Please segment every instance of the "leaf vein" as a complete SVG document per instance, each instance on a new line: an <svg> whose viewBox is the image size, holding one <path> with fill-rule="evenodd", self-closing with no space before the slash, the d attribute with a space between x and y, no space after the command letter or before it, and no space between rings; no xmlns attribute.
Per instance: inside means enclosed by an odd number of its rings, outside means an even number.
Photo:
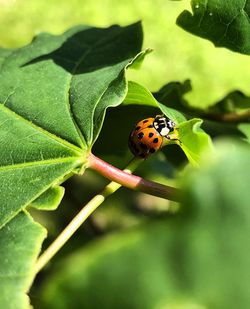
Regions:
<svg viewBox="0 0 250 309"><path fill-rule="evenodd" d="M79 166L82 162L83 164L83 157L82 160L79 160L79 157L63 157L61 158L52 159L44 160L32 161L21 163L15 163L10 165L0 166L0 172L14 169L19 169L31 167L39 165L45 165L65 163L67 162L74 161L79 162Z"/></svg>
<svg viewBox="0 0 250 309"><path fill-rule="evenodd" d="M82 132L77 124L76 120L75 120L73 112L71 111L70 92L71 87L73 80L74 75L82 62L88 56L90 52L102 42L104 42L113 36L113 39L118 36L120 35L123 30L122 28L114 35L111 31L107 36L103 37L98 40L91 46L87 49L85 53L80 57L72 71L72 73L69 79L68 84L68 106L76 127L78 131L81 138L84 139L85 143L89 145L86 135L84 137L84 133ZM91 122L92 120L92 126L90 127L94 128L93 127L95 111L96 107L107 90L109 85L108 85L96 102L93 108L92 113L92 117ZM93 130L92 128L91 135L91 142L93 138Z"/></svg>
<svg viewBox="0 0 250 309"><path fill-rule="evenodd" d="M0 110L1 108L4 110L10 114L10 115L15 117L19 120L23 122L39 132L45 135L49 138L57 142L63 146L70 149L75 152L79 153L80 154L82 153L82 149L72 144L58 136L40 127L16 113L14 111L2 104L0 104ZM35 135L35 134L36 133L32 134ZM27 138L31 136L26 137Z"/></svg>

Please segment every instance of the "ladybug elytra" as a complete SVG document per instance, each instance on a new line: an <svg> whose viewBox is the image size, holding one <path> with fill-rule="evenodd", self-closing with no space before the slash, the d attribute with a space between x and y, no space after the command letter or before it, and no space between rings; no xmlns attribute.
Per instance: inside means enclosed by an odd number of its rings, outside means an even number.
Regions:
<svg viewBox="0 0 250 309"><path fill-rule="evenodd" d="M129 137L129 147L131 151L135 156L143 158L147 157L161 148L163 141L164 137L171 140L169 133L173 131L175 127L175 123L170 119L165 116L159 115L154 118L148 118L138 122L135 128L131 133Z"/></svg>

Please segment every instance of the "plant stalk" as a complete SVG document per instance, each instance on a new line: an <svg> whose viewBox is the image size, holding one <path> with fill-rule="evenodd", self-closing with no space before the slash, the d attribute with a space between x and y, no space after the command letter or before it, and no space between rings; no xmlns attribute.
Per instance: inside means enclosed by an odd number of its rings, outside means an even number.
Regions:
<svg viewBox="0 0 250 309"><path fill-rule="evenodd" d="M97 195L88 202L74 218L66 227L54 241L39 257L35 266L35 273L38 273L53 257L63 246L69 239L86 220L104 201L106 198L118 190L122 185L113 181L107 185L101 193ZM130 173L139 165L139 161L135 160L132 160L125 171L123 172Z"/></svg>
<svg viewBox="0 0 250 309"><path fill-rule="evenodd" d="M236 113L234 112L221 114L211 113L207 113L201 114L201 117L217 121L228 122L239 122L248 121L250 117L250 109L240 113Z"/></svg>
<svg viewBox="0 0 250 309"><path fill-rule="evenodd" d="M180 193L178 189L168 186L159 183L146 180L136 175L132 175L113 166L90 153L88 158L89 160L89 168L93 169L105 177L120 184L121 185L131 189L136 190L152 195L166 199L174 201L179 201ZM143 161L140 159L136 159L134 160Z"/></svg>
<svg viewBox="0 0 250 309"><path fill-rule="evenodd" d="M109 196L118 190L122 186L124 186L136 190L163 198L178 201L178 189L163 185L158 183L145 180L138 176L132 175L131 174L136 168L142 160L134 158L129 164L125 170L121 170L98 158L91 153L89 156L89 167L101 174L112 181L106 186L102 192L90 200L74 218L47 249L39 257L35 266L35 273L38 273L53 257L62 247L68 240L86 220L104 201Z"/></svg>

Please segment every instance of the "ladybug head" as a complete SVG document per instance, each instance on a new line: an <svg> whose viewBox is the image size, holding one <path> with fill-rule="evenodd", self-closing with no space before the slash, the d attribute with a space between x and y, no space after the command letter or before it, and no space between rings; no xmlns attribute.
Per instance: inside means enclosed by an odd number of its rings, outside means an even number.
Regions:
<svg viewBox="0 0 250 309"><path fill-rule="evenodd" d="M168 118L167 122L167 126L171 132L172 131L173 131L175 126L177 125L170 119L168 117L167 120Z"/></svg>
<svg viewBox="0 0 250 309"><path fill-rule="evenodd" d="M154 120L153 124L154 128L158 131L161 136L167 136L169 132L172 132L174 130L175 124L171 119L165 116L161 115L157 115Z"/></svg>

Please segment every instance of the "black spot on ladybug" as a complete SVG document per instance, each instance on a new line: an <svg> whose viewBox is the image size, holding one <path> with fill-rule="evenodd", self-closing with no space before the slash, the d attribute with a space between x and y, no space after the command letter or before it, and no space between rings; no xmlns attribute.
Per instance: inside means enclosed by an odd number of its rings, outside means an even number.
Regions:
<svg viewBox="0 0 250 309"><path fill-rule="evenodd" d="M152 153L154 153L156 150L154 148L150 148L149 152Z"/></svg>
<svg viewBox="0 0 250 309"><path fill-rule="evenodd" d="M153 128L153 125L149 125L148 128Z"/></svg>
<svg viewBox="0 0 250 309"><path fill-rule="evenodd" d="M148 121L147 119L143 121L143 123L147 123L149 120Z"/></svg>
<svg viewBox="0 0 250 309"><path fill-rule="evenodd" d="M158 143L158 138L154 138L153 143Z"/></svg>
<svg viewBox="0 0 250 309"><path fill-rule="evenodd" d="M144 135L144 134L145 133L141 132L137 135L138 137L138 139L142 139Z"/></svg>
<svg viewBox="0 0 250 309"><path fill-rule="evenodd" d="M132 141L130 141L131 146L134 148L136 148L136 144Z"/></svg>
<svg viewBox="0 0 250 309"><path fill-rule="evenodd" d="M149 138L153 137L154 133L150 132L148 136Z"/></svg>
<svg viewBox="0 0 250 309"><path fill-rule="evenodd" d="M137 131L142 127L138 126L134 129Z"/></svg>
<svg viewBox="0 0 250 309"><path fill-rule="evenodd" d="M129 140L129 147L131 150L133 154L138 155L138 154L140 151L137 147L137 145L131 140Z"/></svg>
<svg viewBox="0 0 250 309"><path fill-rule="evenodd" d="M147 145L143 144L145 143L140 143L140 147L143 149L147 149Z"/></svg>

